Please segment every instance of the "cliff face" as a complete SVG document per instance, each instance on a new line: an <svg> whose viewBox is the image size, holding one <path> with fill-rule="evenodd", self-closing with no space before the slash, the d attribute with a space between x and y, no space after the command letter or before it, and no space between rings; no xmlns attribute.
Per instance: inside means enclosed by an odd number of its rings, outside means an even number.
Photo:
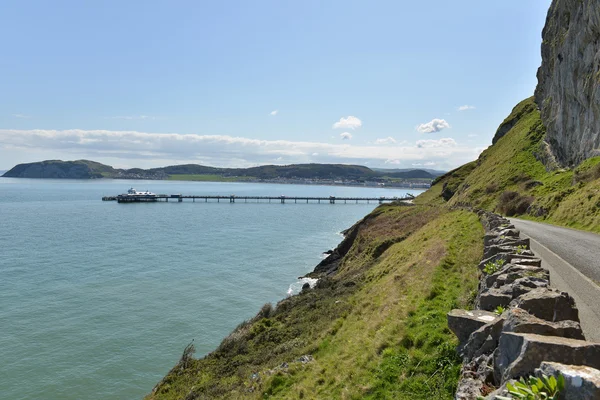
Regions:
<svg viewBox="0 0 600 400"><path fill-rule="evenodd" d="M566 166L574 166L591 157L600 155L600 0L553 0L542 35L542 64L537 73L538 85L535 94L535 100L541 111L542 120L547 130L546 141L559 164Z"/></svg>

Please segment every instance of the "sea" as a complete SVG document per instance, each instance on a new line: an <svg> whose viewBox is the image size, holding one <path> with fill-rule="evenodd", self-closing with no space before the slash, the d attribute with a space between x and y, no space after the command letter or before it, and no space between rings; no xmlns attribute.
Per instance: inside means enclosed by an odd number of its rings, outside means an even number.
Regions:
<svg viewBox="0 0 600 400"><path fill-rule="evenodd" d="M256 202L171 202L124 204L101 201L102 197L126 192L130 187L159 193L192 195L337 196L403 196L407 193L418 195L419 190L332 186L164 181L99 180L60 180L0 178L0 399L139 399L144 397L177 362L186 346L193 341L199 358L215 349L224 337L241 322L254 316L261 306L298 293L305 280L299 278L313 269L323 257L323 252L336 246L342 238L341 233L376 207L376 203L353 204Z"/></svg>

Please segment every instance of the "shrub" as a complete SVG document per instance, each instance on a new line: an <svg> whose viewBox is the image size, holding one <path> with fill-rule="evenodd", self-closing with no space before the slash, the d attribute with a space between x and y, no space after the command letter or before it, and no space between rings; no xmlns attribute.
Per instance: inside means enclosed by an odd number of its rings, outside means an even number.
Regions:
<svg viewBox="0 0 600 400"><path fill-rule="evenodd" d="M267 303L263 305L257 316L257 319L268 318L272 315L273 311L273 307L271 303Z"/></svg>
<svg viewBox="0 0 600 400"><path fill-rule="evenodd" d="M493 182L489 184L488 184L485 189L486 194L491 194L495 193L498 189L498 185L494 182Z"/></svg>
<svg viewBox="0 0 600 400"><path fill-rule="evenodd" d="M483 271L484 272L489 275L493 274L498 271L499 271L502 266L504 265L505 261L506 260L501 259L493 262L489 262L485 264Z"/></svg>
<svg viewBox="0 0 600 400"><path fill-rule="evenodd" d="M583 171L577 170L574 171L573 180L573 184L581 182L586 183L600 178L600 163L588 169Z"/></svg>
<svg viewBox="0 0 600 400"><path fill-rule="evenodd" d="M501 400L523 399L526 400L555 400L559 398L560 393L564 388L564 378L560 374L558 380L552 376L548 377L543 375L540 377L535 377L531 376L526 379L522 377L521 379L513 384L508 382L506 386L510 397L496 396L496 399ZM479 397L478 399L483 399L483 397Z"/></svg>
<svg viewBox="0 0 600 400"><path fill-rule="evenodd" d="M499 211L507 216L512 216L526 213L528 209L534 201L534 197L522 196L520 193L512 191L506 191L501 194L499 198L498 205Z"/></svg>

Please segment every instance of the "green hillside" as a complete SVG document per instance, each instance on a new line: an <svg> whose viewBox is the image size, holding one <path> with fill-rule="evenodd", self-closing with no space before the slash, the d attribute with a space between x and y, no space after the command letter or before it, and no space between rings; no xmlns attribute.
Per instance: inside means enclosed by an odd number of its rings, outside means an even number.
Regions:
<svg viewBox="0 0 600 400"><path fill-rule="evenodd" d="M549 168L539 160L549 160L543 140L545 130L532 97L517 105L498 130L502 133L502 127L510 127L502 137L497 138L496 143L483 152L477 160L437 178L429 192L418 201L434 201L440 204L447 200L449 205L469 205L498 212L507 216L517 216L583 229L600 232L600 157L590 158L573 169L558 169L550 162Z"/></svg>
<svg viewBox="0 0 600 400"><path fill-rule="evenodd" d="M468 206L600 232L600 157L589 159L573 170L556 169L543 141L545 130L534 102L531 97L517 105L498 129L492 145L475 160L437 178L431 188L416 199L414 207L397 204L380 206L351 229L330 260L318 266L313 275L320 278L317 287L281 301L275 308L266 304L256 317L242 324L227 337L215 351L197 360L188 353L155 388L147 399L258 398L294 399L299 398L452 399L461 362L454 351L455 339L447 328L445 314L453 308L469 307L477 280L475 264L482 256L482 228L475 214L462 210Z"/></svg>
<svg viewBox="0 0 600 400"><path fill-rule="evenodd" d="M69 161L51 160L24 164L19 164L1 176L5 177L36 178L69 179L95 179L102 178L113 173L112 167L91 161L85 160Z"/></svg>
<svg viewBox="0 0 600 400"><path fill-rule="evenodd" d="M432 173L422 170L414 170L399 172L378 172L364 166L340 164L313 164L269 165L247 168L219 168L193 164L187 164L148 169L135 168L129 169L117 169L97 162L86 160L69 161L53 160L44 161L17 165L2 176L8 177L25 178L59 178L82 179L106 178L121 179L167 179L190 180L229 181L255 179L261 180L278 179L317 179L362 181L367 180L387 181L415 179L427 181L435 177Z"/></svg>
<svg viewBox="0 0 600 400"><path fill-rule="evenodd" d="M475 214L464 211L452 211L443 207L415 207L393 204L379 207L350 230L338 250L343 256L335 274L328 276L321 275L317 287L280 301L275 308L268 304L252 319L238 326L215 351L201 359L193 359L189 350L158 385L148 399L201 399L210 398L233 399L239 398L324 399L360 398L383 399L453 399L461 361L455 354L456 339L446 326L446 313L453 308L468 306L477 283L477 265L482 253L482 228Z"/></svg>

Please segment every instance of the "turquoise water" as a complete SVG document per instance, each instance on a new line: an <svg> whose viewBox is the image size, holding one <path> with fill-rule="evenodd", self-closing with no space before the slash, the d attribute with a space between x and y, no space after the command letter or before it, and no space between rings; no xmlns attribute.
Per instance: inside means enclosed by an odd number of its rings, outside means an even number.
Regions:
<svg viewBox="0 0 600 400"><path fill-rule="evenodd" d="M376 196L400 196L416 190L261 184L106 180L94 181L35 180L0 178L0 399L131 399L144 397L177 361L184 347L194 338L198 357L211 351L240 322L253 316L265 302L276 302L301 285L297 277L311 271L322 258L322 252L335 246L341 240L340 231L350 226L374 208L376 204L345 204L207 203L201 202L130 204L100 201L101 196L121 193L130 187L162 193L241 195Z"/></svg>

